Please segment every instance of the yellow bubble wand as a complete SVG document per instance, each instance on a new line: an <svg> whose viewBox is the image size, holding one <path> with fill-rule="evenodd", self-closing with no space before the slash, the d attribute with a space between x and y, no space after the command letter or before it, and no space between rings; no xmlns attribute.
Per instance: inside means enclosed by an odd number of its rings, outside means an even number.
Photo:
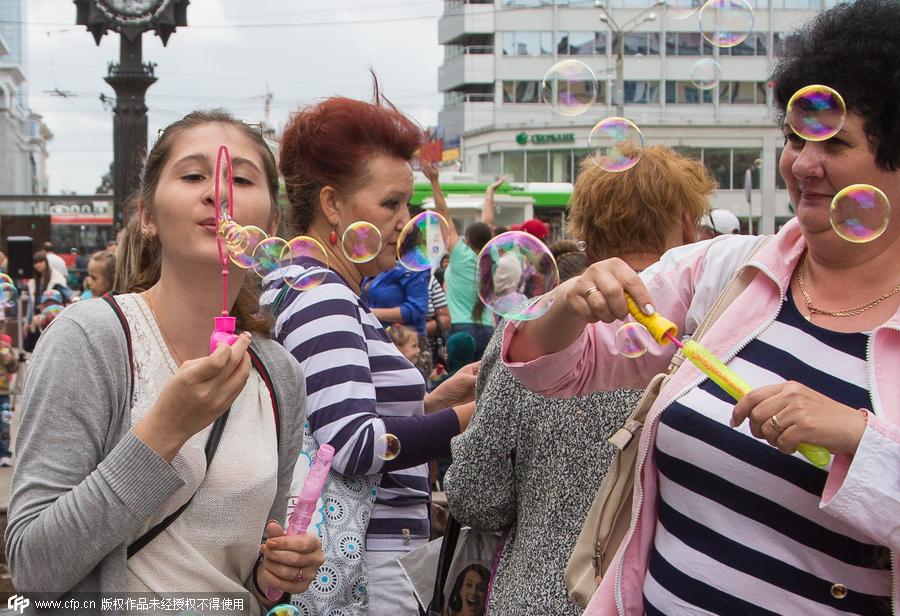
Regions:
<svg viewBox="0 0 900 616"><path fill-rule="evenodd" d="M684 356L734 399L738 401L753 389L745 381L729 368L710 351L698 342L691 339L684 343L677 338L677 325L657 313L646 315L639 309L630 296L626 295L629 311L634 318L645 327L657 343L664 345L671 342L680 348ZM828 464L831 454L826 448L816 445L799 443L796 450L818 467L823 468Z"/></svg>

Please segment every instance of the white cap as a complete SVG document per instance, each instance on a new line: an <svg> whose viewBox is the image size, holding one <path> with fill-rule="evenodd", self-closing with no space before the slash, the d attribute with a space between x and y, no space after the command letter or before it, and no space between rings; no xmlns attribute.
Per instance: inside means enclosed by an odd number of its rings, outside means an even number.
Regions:
<svg viewBox="0 0 900 616"><path fill-rule="evenodd" d="M701 218L699 224L713 230L717 236L727 234L735 234L740 233L740 223L736 215L729 211L724 209L712 209L709 213Z"/></svg>

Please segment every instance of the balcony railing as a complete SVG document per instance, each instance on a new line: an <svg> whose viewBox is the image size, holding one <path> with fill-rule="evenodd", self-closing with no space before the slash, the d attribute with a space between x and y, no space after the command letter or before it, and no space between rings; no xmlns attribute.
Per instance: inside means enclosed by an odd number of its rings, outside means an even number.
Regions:
<svg viewBox="0 0 900 616"><path fill-rule="evenodd" d="M448 60L465 55L476 54L481 55L494 53L494 47L491 45L471 45L467 46L455 45L445 45L444 54L444 59Z"/></svg>
<svg viewBox="0 0 900 616"><path fill-rule="evenodd" d="M494 0L445 0L444 5L444 14L462 12L465 5L476 4L488 4L490 5L494 4Z"/></svg>
<svg viewBox="0 0 900 616"><path fill-rule="evenodd" d="M480 93L472 93L452 92L445 92L444 99L445 106L448 107L455 106L470 102L494 102L494 93L490 92Z"/></svg>

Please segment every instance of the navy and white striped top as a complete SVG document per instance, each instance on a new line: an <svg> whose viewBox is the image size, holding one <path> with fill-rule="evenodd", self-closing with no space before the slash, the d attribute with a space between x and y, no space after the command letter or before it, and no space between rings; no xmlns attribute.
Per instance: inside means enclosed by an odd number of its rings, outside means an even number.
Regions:
<svg viewBox="0 0 900 616"><path fill-rule="evenodd" d="M644 585L644 604L647 615L704 614L795 614L800 615L889 614L891 586L889 552L861 532L818 509L828 474L797 454L789 456L750 434L747 420L736 430L728 425L735 402L709 379L670 405L661 415L654 451L658 467L660 488L654 544ZM868 335L860 333L836 333L807 322L788 295L775 322L727 364L753 387L794 380L852 408L871 408L865 363ZM842 597L840 584L847 588L846 596Z"/></svg>
<svg viewBox="0 0 900 616"><path fill-rule="evenodd" d="M367 475L383 473L369 523L366 549L376 551L401 551L413 549L427 542L430 534L429 511L430 493L427 460L449 456L449 440L459 432L458 420L452 408L424 415L425 384L421 373L403 357L369 309L338 274L328 269L322 284L303 292L290 289L274 307L277 314L273 336L300 362L306 378L308 422L318 444L328 443L336 448L333 469L347 475ZM261 300L262 306L272 306L284 285L284 270L267 275ZM389 461L383 460L386 434L394 434L400 441L400 454Z"/></svg>

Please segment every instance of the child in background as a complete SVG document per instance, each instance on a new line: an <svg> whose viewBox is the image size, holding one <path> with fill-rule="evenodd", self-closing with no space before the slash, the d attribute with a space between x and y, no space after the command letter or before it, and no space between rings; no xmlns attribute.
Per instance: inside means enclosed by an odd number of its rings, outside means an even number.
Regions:
<svg viewBox="0 0 900 616"><path fill-rule="evenodd" d="M417 332L413 329L404 325L392 324L386 328L386 331L393 342L400 352L405 357L415 366L420 354L419 338Z"/></svg>
<svg viewBox="0 0 900 616"><path fill-rule="evenodd" d="M5 333L5 319L0 311L0 467L8 467L12 465L10 443L10 425L12 408L11 399L13 374L18 370L18 364L16 355L12 347L12 338Z"/></svg>

